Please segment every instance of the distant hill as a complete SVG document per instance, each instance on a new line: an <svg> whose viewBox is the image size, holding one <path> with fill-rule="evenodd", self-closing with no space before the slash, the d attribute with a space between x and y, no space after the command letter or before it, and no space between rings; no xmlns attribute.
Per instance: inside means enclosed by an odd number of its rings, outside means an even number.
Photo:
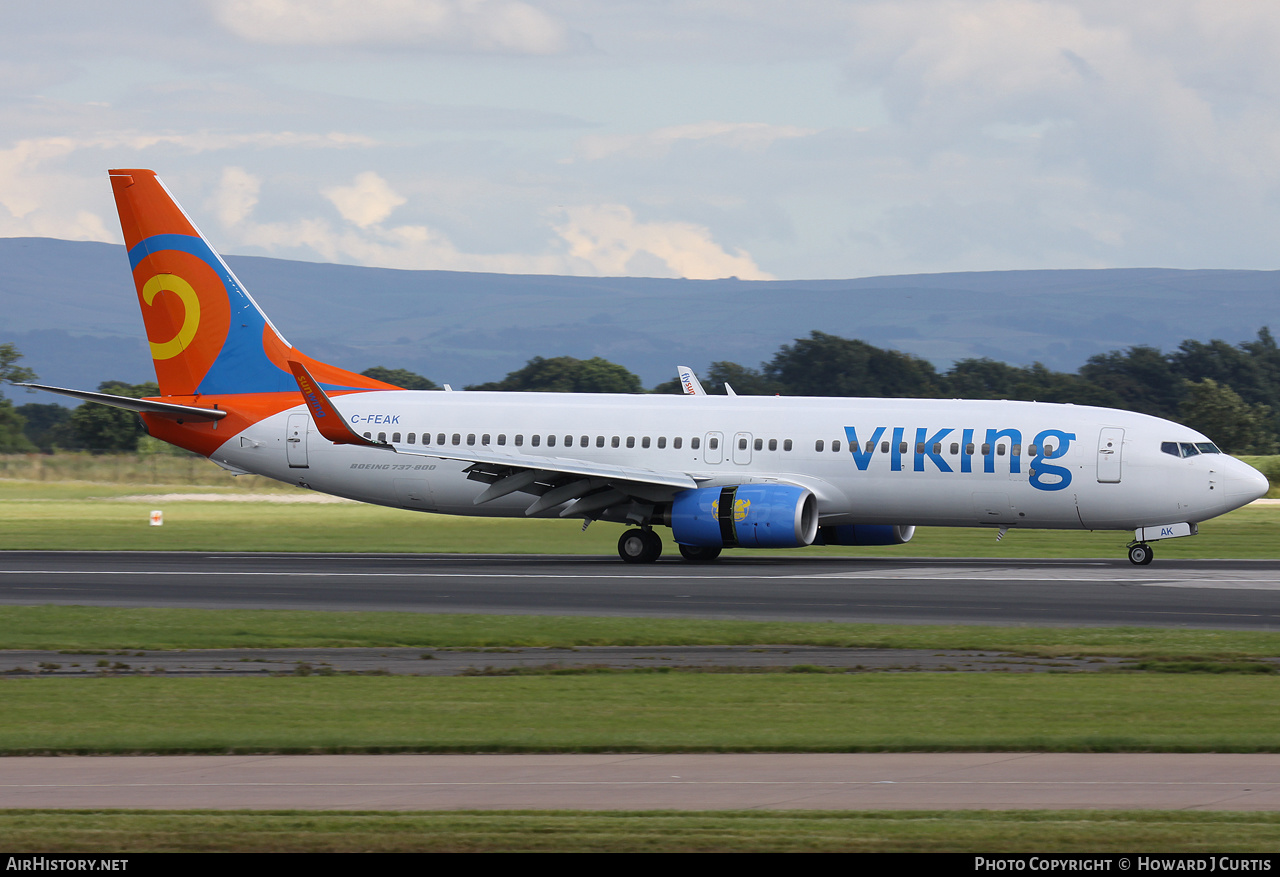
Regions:
<svg viewBox="0 0 1280 877"><path fill-rule="evenodd" d="M703 370L710 361L728 360L755 367L780 347L814 329L916 354L945 369L955 359L984 356L1021 366L1038 360L1055 370L1075 371L1091 354L1143 344L1170 350L1184 339L1244 341L1267 323L1280 333L1280 271L1133 269L979 272L800 281L688 280L507 275L365 268L254 257L228 257L227 261L287 338L310 355L358 371L376 365L406 368L455 386L497 380L535 356L605 357L635 371L648 387L672 377L677 363ZM0 342L13 341L45 383L89 388L108 378L137 382L153 378L123 246L38 238L0 238Z"/></svg>

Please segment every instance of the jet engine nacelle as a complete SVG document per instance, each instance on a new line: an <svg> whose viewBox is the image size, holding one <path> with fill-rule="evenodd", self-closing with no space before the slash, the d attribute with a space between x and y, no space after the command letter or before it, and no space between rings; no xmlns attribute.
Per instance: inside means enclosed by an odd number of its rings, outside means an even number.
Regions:
<svg viewBox="0 0 1280 877"><path fill-rule="evenodd" d="M744 484L722 488L703 488L686 491L676 496L671 507L670 523L675 541L680 544L700 547L783 548L808 546L814 542L818 531L817 499L811 491L800 486L777 484Z"/></svg>
<svg viewBox="0 0 1280 877"><path fill-rule="evenodd" d="M914 534L915 525L855 525L832 525L820 527L817 544L849 546L873 546L902 544L910 541Z"/></svg>

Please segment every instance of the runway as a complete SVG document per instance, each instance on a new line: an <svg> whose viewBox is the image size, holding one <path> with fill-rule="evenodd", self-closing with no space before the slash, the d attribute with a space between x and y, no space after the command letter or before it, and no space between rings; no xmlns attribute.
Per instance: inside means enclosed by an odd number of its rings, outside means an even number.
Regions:
<svg viewBox="0 0 1280 877"><path fill-rule="evenodd" d="M1280 630L1280 561L1158 561L1149 567L1136 567L1123 560L1004 560L893 558L727 558L716 564L692 565L674 559L643 567L624 564L613 557L9 551L0 553L0 603L461 613L587 615L847 622L1179 627Z"/></svg>
<svg viewBox="0 0 1280 877"><path fill-rule="evenodd" d="M1141 569L1121 560L994 561L969 559L735 558L699 567L672 560L637 568L603 557L96 552L4 552L0 554L0 603L582 615L911 623L1185 627L1280 630L1280 561L1162 561ZM1280 755L1193 754L877 753L873 754L496 755L59 757L0 759L0 807L448 810L453 809L1116 809L1121 808L1263 810L1280 809Z"/></svg>
<svg viewBox="0 0 1280 877"><path fill-rule="evenodd" d="M866 753L859 754L489 755L63 757L0 760L0 808L280 809L401 811L474 809L695 810L1139 809L1265 811L1280 809L1280 755L1198 754Z"/></svg>

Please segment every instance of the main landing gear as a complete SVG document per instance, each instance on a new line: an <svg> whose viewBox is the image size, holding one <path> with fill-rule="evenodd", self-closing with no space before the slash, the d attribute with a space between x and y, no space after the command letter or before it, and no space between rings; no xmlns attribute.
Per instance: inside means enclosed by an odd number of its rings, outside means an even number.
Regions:
<svg viewBox="0 0 1280 877"><path fill-rule="evenodd" d="M656 561L661 555L663 547L661 538L650 529L636 529L626 530L618 541L618 554L627 563L650 563ZM721 553L721 547L703 547L678 544L681 556L687 561L697 563L711 562L717 559Z"/></svg>
<svg viewBox="0 0 1280 877"><path fill-rule="evenodd" d="M650 529L631 529L623 533L618 542L618 553L623 560L630 563L650 563L656 561L662 553L662 542L660 537Z"/></svg>
<svg viewBox="0 0 1280 877"><path fill-rule="evenodd" d="M1135 565L1148 565L1152 562L1154 555L1153 549L1146 542L1138 542L1130 545L1128 549L1128 557L1131 563Z"/></svg>

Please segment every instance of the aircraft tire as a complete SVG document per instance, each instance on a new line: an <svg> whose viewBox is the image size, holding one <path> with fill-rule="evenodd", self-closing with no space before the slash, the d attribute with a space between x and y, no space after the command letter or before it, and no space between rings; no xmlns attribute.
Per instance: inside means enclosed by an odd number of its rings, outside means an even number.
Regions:
<svg viewBox="0 0 1280 877"><path fill-rule="evenodd" d="M1154 553L1150 546L1145 543L1140 543L1130 547L1128 551L1128 556L1131 563L1135 565L1148 565L1153 561Z"/></svg>
<svg viewBox="0 0 1280 877"><path fill-rule="evenodd" d="M618 543L618 553L623 560L630 563L650 563L655 561L660 557L662 550L662 542L660 537L651 530L639 529L633 529L624 532Z"/></svg>
<svg viewBox="0 0 1280 877"><path fill-rule="evenodd" d="M682 544L678 545L681 556L687 561L697 563L702 563L714 561L720 556L722 550L720 547L692 546Z"/></svg>

